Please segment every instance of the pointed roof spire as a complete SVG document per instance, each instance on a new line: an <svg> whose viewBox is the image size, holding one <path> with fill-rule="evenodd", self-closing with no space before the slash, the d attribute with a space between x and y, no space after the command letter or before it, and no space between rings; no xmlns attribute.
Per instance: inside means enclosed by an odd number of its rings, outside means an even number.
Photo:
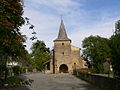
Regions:
<svg viewBox="0 0 120 90"><path fill-rule="evenodd" d="M67 35L64 24L62 18L61 21L59 32L57 39L53 41L63 41L61 40L67 41L65 40L69 41L67 40L71 41L67 36Z"/></svg>

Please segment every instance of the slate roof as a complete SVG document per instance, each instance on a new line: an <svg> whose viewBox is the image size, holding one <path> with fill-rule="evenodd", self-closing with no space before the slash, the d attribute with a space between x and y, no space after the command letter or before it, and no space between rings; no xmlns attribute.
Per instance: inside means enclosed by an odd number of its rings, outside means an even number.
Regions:
<svg viewBox="0 0 120 90"><path fill-rule="evenodd" d="M67 35L63 21L62 19L61 22L59 32L57 39L53 40L56 41L71 41L67 36Z"/></svg>

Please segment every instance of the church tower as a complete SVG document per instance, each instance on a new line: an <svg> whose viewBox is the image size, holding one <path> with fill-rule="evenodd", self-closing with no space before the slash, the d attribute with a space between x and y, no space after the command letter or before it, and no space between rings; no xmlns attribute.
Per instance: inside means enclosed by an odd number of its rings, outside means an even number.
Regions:
<svg viewBox="0 0 120 90"><path fill-rule="evenodd" d="M71 39L68 38L65 28L63 21L62 19L61 22L59 30L58 36L54 41L53 56L53 57L50 62L50 69L51 73L61 73L61 72L65 73L69 72L67 73L72 73L74 69L79 69L83 67L83 63L82 62L83 60L80 55L80 48L79 48L75 46L71 45Z"/></svg>
<svg viewBox="0 0 120 90"><path fill-rule="evenodd" d="M68 68L69 64L71 64L70 59L71 61L71 55L70 57L71 53L71 41L67 36L67 35L63 21L62 19L61 22L58 35L57 39L54 40L54 59L55 69L55 73L64 72L68 72L69 70L69 66Z"/></svg>

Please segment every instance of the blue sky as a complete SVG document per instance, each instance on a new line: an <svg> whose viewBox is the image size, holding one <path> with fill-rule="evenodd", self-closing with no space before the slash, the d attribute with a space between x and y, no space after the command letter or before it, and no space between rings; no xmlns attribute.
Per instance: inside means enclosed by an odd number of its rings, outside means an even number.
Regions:
<svg viewBox="0 0 120 90"><path fill-rule="evenodd" d="M91 35L99 35L103 37L109 38L112 34L112 30L114 29L114 23L118 20L120 19L120 0L25 0L24 6L25 4L24 12L24 16L25 16L29 17L31 22L35 27L35 31L37 32L37 36L39 40L44 40L47 46L48 47L52 48L53 46L53 40L57 38L59 28L61 19L61 14L64 21L65 26L68 36L72 41L72 45L74 45L81 48L82 40L86 37L90 36ZM31 32L33 31L27 30L29 29L25 26L23 26L22 30L23 34L27 35L28 38L26 43L28 51L33 42L28 39L32 36Z"/></svg>

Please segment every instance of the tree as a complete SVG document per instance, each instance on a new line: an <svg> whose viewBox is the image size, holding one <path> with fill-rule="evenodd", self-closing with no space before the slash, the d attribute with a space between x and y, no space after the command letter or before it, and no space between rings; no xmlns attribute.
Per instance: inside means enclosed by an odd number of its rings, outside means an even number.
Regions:
<svg viewBox="0 0 120 90"><path fill-rule="evenodd" d="M115 24L115 34L120 34L120 20L118 20Z"/></svg>
<svg viewBox="0 0 120 90"><path fill-rule="evenodd" d="M25 25L25 19L22 17L23 13L23 1L21 0L0 0L0 47L1 45L0 51L0 55L3 61L4 59L5 63L5 80L7 77L7 69L6 65L8 60L10 60L10 58L15 58L15 59L19 57L21 57L21 59L23 54L22 54L25 50L25 46L22 44L25 42L26 38L25 36L21 34L20 29L20 28L24 23Z"/></svg>
<svg viewBox="0 0 120 90"><path fill-rule="evenodd" d="M112 50L112 64L115 77L120 78L120 20L116 22L118 23L114 24L116 25L115 30L115 35L112 35L110 39L110 46Z"/></svg>
<svg viewBox="0 0 120 90"><path fill-rule="evenodd" d="M85 38L82 43L83 51L83 57L86 58L86 59L91 61L92 66L94 70L94 71L98 73L103 72L104 68L103 70L103 62L105 62L106 58L110 58L111 56L111 50L108 43L109 43L109 40L105 38L103 38L99 36L90 36L86 38Z"/></svg>
<svg viewBox="0 0 120 90"><path fill-rule="evenodd" d="M44 42L44 41L37 40L35 43L34 42L31 48L32 52L31 55L31 59L32 67L38 69L36 70L40 71L44 69L44 67L43 63L50 59L50 52L49 48L46 48L46 46Z"/></svg>

